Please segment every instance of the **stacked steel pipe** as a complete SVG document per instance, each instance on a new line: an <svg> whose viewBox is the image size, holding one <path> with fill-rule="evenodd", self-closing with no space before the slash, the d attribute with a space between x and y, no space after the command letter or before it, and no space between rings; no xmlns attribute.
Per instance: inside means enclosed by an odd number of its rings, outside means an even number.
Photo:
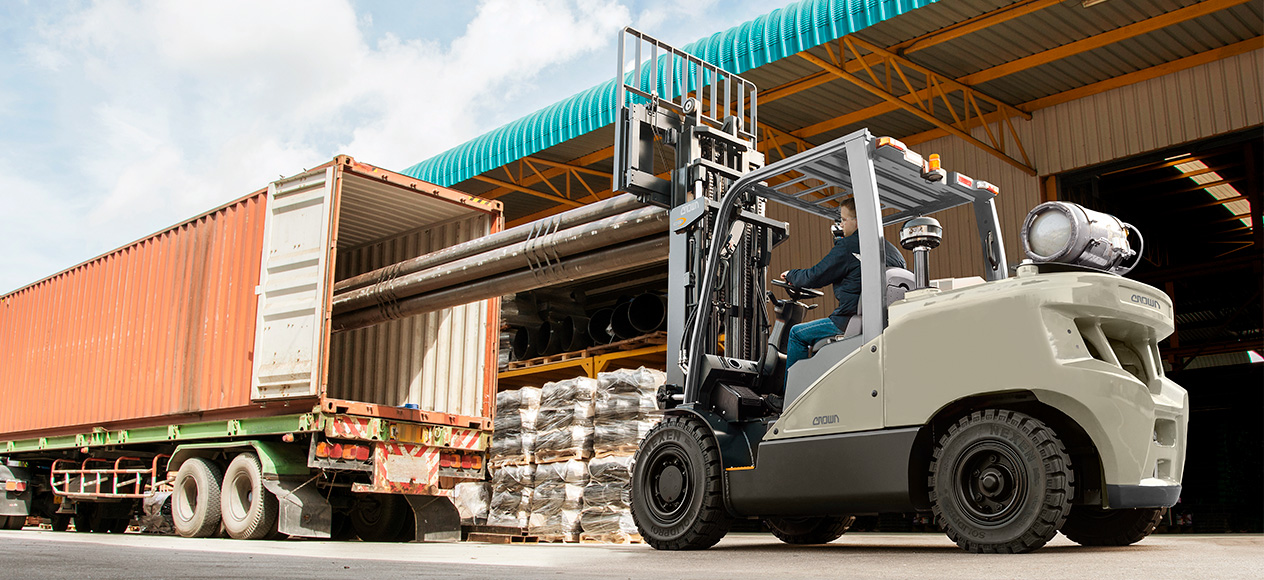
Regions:
<svg viewBox="0 0 1264 580"><path fill-rule="evenodd" d="M333 291L334 332L351 330L471 302L667 261L667 210L644 206L631 195L623 195L418 257L338 282ZM548 351L553 333L551 326L547 337L523 338L540 352ZM558 348L575 344L574 332L566 341L566 330L557 339ZM572 331L582 322L577 317L567 325ZM521 340L514 336L515 351Z"/></svg>
<svg viewBox="0 0 1264 580"><path fill-rule="evenodd" d="M538 315L537 322L524 322L518 318L512 335L512 360L523 360L565 352L573 352L592 346L633 338L664 329L666 324L666 308L665 297L656 293L644 293L637 296L620 300L616 307L599 309L586 316L573 315L552 317ZM516 313L522 311L515 306Z"/></svg>

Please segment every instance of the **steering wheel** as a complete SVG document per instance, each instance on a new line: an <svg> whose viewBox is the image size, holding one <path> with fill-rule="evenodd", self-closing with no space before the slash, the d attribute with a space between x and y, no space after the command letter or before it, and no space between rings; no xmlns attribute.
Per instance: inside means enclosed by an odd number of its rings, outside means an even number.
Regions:
<svg viewBox="0 0 1264 580"><path fill-rule="evenodd" d="M819 290L794 286L783 280L779 279L774 279L769 282L775 286L785 289L791 299L798 301L809 298L815 298L823 296L823 292Z"/></svg>

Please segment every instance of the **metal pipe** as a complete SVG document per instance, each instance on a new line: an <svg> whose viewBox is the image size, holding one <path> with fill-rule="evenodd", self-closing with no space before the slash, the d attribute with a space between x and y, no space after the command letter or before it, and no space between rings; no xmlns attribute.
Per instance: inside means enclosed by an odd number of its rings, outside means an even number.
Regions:
<svg viewBox="0 0 1264 580"><path fill-rule="evenodd" d="M667 311L665 298L659 294L651 293L644 293L636 297L629 303L628 318L631 325L641 334L650 333L665 328Z"/></svg>
<svg viewBox="0 0 1264 580"><path fill-rule="evenodd" d="M562 351L564 347L563 340L565 335L560 322L552 321L544 321L538 329L536 335L542 348L540 354L544 356L556 354Z"/></svg>
<svg viewBox="0 0 1264 580"><path fill-rule="evenodd" d="M332 320L332 331L338 332L371 326L391 320L438 310L515 292L520 292L593 277L613 272L667 262L668 239L665 234L562 259L544 269L525 269L498 275L461 285L414 296L396 301L338 315Z"/></svg>
<svg viewBox="0 0 1264 580"><path fill-rule="evenodd" d="M526 360L538 356L538 349L537 340L535 339L536 331L529 327L522 327L517 329L514 335L512 349L512 353L515 360Z"/></svg>
<svg viewBox="0 0 1264 580"><path fill-rule="evenodd" d="M563 328L568 329L564 337L564 351L569 352L577 351L585 348L590 345L588 334L588 327L590 320L588 317L578 316L567 316L562 320Z"/></svg>
<svg viewBox="0 0 1264 580"><path fill-rule="evenodd" d="M561 258L631 241L638 238L665 232L669 213L660 207L647 207L583 224L578 226L419 271L379 283L334 295L333 312L337 314L356 310L490 276L538 265L544 268Z"/></svg>
<svg viewBox="0 0 1264 580"><path fill-rule="evenodd" d="M608 331L608 329L613 312L613 308L605 308L595 311L589 321L588 330L589 336L595 344L607 344L613 341L613 337Z"/></svg>
<svg viewBox="0 0 1264 580"><path fill-rule="evenodd" d="M611 318L610 324L607 330L609 334L620 339L628 339L633 338L641 334L629 320L629 313L631 301L627 301L619 304L614 309Z"/></svg>
<svg viewBox="0 0 1264 580"><path fill-rule="evenodd" d="M634 194L623 194L604 201L593 203L552 216L459 244L337 282L334 286L335 294L370 285L385 282L397 277L420 271L438 265L497 249L524 241L541 231L557 231L645 207Z"/></svg>

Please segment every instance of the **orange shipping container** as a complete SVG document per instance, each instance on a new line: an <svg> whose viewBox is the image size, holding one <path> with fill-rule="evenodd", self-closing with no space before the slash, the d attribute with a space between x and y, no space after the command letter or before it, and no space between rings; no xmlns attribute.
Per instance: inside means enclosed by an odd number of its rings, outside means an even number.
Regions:
<svg viewBox="0 0 1264 580"><path fill-rule="evenodd" d="M497 301L487 300L337 335L329 334L331 291L334 281L500 230L501 205L340 157L329 163L1 297L0 300L0 440L84 432L100 426L109 430L251 416L293 414L319 406L327 411L387 416L397 419L480 426L490 417L496 364Z"/></svg>

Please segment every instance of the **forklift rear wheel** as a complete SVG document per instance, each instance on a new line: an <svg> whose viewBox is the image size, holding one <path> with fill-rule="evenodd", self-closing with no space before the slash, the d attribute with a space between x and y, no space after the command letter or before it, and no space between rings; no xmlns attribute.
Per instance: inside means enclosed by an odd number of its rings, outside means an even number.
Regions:
<svg viewBox="0 0 1264 580"><path fill-rule="evenodd" d="M1080 545L1089 546L1123 546L1135 543L1145 538L1154 531L1166 510L1162 508L1106 509L1098 506L1078 505L1072 507L1069 517L1061 529L1063 534Z"/></svg>
<svg viewBox="0 0 1264 580"><path fill-rule="evenodd" d="M1046 544L1066 521L1074 491L1074 477L1069 455L1053 430L1037 419L1016 411L990 409L975 412L952 425L934 448L929 477L930 498L938 526L963 549L978 553L1020 553L1033 551Z"/></svg>
<svg viewBox="0 0 1264 580"><path fill-rule="evenodd" d="M801 517L793 518L775 517L765 518L764 523L774 536L788 544L803 545L826 544L840 537L847 531L855 520L855 516L825 516L821 517Z"/></svg>
<svg viewBox="0 0 1264 580"><path fill-rule="evenodd" d="M718 446L710 428L697 417L676 415L666 418L647 434L637 454L633 476L632 513L638 529L647 543L659 550L692 550L708 548L718 542L727 532L732 519L725 507L723 496L723 474Z"/></svg>

